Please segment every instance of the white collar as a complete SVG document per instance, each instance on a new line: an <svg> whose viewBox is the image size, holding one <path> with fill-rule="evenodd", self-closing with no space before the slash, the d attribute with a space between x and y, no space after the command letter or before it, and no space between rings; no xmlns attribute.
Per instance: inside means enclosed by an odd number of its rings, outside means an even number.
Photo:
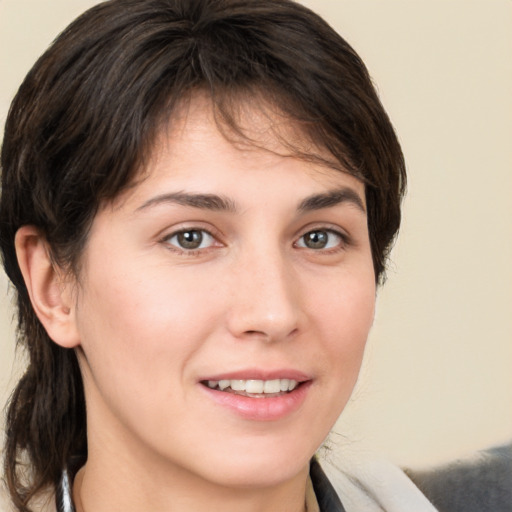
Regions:
<svg viewBox="0 0 512 512"><path fill-rule="evenodd" d="M348 461L339 459L326 461L319 459L320 463L331 483L342 500L346 512L359 512L363 510L367 512L437 512L434 506L430 502L400 468L386 461L378 460L364 460Z"/></svg>

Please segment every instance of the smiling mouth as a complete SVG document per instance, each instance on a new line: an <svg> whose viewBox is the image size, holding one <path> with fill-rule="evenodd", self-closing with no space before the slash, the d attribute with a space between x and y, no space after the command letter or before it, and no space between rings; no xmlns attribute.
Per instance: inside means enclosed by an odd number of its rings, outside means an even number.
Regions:
<svg viewBox="0 0 512 512"><path fill-rule="evenodd" d="M301 385L298 381L291 379L254 380L244 380L234 379L232 380L212 380L202 381L201 383L211 389L244 396L256 398L269 398L284 395L291 392Z"/></svg>

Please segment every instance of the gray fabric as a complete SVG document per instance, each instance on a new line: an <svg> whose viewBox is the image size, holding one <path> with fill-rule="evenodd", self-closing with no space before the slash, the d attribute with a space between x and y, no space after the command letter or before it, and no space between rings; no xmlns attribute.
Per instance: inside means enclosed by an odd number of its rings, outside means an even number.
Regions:
<svg viewBox="0 0 512 512"><path fill-rule="evenodd" d="M512 443L481 452L469 459L457 461L443 466L425 471L406 470L407 474L430 500L440 512L512 512Z"/></svg>

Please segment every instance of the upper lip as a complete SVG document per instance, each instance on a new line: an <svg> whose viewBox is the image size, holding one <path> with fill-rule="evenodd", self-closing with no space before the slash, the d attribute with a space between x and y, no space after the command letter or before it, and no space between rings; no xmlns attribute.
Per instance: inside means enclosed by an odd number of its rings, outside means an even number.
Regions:
<svg viewBox="0 0 512 512"><path fill-rule="evenodd" d="M209 375L200 379L200 381L213 380L211 381L228 380L263 380L288 379L300 382L311 380L312 377L303 372L293 369L285 369L266 370L255 368L249 368L251 369L246 369Z"/></svg>

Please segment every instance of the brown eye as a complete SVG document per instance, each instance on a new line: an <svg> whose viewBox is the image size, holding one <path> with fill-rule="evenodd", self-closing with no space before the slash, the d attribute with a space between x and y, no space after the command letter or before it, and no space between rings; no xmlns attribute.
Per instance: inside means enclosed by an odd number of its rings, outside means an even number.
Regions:
<svg viewBox="0 0 512 512"><path fill-rule="evenodd" d="M341 235L331 230L320 229L308 232L301 237L297 243L297 246L314 250L330 249L342 245L343 239Z"/></svg>
<svg viewBox="0 0 512 512"><path fill-rule="evenodd" d="M167 238L168 243L182 250L194 250L203 249L209 247L214 243L214 237L204 230L191 229L176 233Z"/></svg>

